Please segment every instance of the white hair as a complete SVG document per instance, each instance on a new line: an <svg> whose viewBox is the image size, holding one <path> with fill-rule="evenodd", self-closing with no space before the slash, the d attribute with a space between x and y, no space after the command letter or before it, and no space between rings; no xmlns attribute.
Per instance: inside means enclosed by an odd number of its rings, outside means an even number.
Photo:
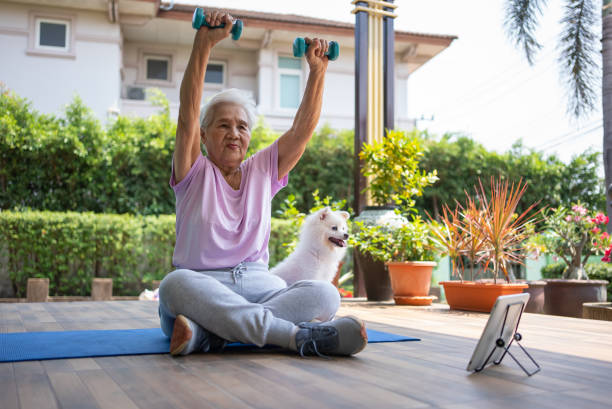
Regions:
<svg viewBox="0 0 612 409"><path fill-rule="evenodd" d="M251 97L246 93L235 88L231 88L220 92L216 94L209 100L200 113L200 125L202 129L206 129L210 124L212 122L215 108L219 105L227 103L238 105L244 109L247 117L247 124L250 131L256 119L255 112L255 103Z"/></svg>

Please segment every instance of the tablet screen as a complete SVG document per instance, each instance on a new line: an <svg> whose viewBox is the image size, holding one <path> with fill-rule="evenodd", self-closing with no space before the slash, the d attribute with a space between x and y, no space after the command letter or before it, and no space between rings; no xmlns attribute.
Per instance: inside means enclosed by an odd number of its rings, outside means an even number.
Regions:
<svg viewBox="0 0 612 409"><path fill-rule="evenodd" d="M498 297L492 309L486 325L469 362L467 368L468 371L482 370L485 366L497 361L504 355L505 347L498 347L496 343L498 339L503 340L504 346L508 346L512 339L516 331L521 314L529 298L529 293L523 293Z"/></svg>

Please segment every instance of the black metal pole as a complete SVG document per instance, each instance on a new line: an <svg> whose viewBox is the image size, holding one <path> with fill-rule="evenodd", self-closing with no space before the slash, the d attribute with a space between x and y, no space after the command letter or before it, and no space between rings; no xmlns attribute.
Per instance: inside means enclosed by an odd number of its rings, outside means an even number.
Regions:
<svg viewBox="0 0 612 409"><path fill-rule="evenodd" d="M390 17L384 16L383 21L384 40L383 59L384 91L384 125L385 129L391 130L395 128L394 117L394 89L395 85L394 76L395 71L394 66L395 59L394 52L394 18ZM383 10L393 12L392 8L385 7ZM386 0L391 4L395 0Z"/></svg>
<svg viewBox="0 0 612 409"><path fill-rule="evenodd" d="M368 12L360 11L355 13L356 20L355 27L355 114L354 159L354 201L353 208L356 215L359 215L365 207L366 197L362 192L366 185L366 180L362 175L360 171L362 165L358 155L362 148L363 144L367 142L367 109L368 87ZM354 297L366 297L364 277L360 269L356 260L356 250L353 254L353 273ZM366 2L358 2L355 6L367 6Z"/></svg>
<svg viewBox="0 0 612 409"><path fill-rule="evenodd" d="M364 11L355 12L356 21L355 28L355 131L354 146L355 152L354 165L354 200L353 209L358 216L365 206L365 194L360 192L365 188L366 179L360 174L361 162L358 156L363 144L367 142L367 109L368 87L368 14ZM367 6L366 2L358 2L355 6Z"/></svg>

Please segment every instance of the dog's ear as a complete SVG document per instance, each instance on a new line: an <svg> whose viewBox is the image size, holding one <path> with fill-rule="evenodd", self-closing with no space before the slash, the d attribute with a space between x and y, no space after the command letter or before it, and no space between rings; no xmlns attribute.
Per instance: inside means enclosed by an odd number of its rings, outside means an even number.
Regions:
<svg viewBox="0 0 612 409"><path fill-rule="evenodd" d="M320 220L325 220L326 217L330 214L331 210L332 209L328 206L320 210L319 213Z"/></svg>
<svg viewBox="0 0 612 409"><path fill-rule="evenodd" d="M339 214L346 220L348 220L350 216L350 214L348 212L344 211L340 211Z"/></svg>

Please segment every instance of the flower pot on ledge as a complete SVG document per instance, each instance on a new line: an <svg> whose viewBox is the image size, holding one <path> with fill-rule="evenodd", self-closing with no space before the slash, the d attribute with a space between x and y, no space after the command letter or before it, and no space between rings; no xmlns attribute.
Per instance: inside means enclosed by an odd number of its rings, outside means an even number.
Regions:
<svg viewBox="0 0 612 409"><path fill-rule="evenodd" d="M409 261L407 262L388 262L387 264L395 303L401 305L430 305L435 297L429 295L433 267L437 266L435 262L425 261Z"/></svg>
<svg viewBox="0 0 612 409"><path fill-rule="evenodd" d="M495 302L499 296L522 293L524 289L528 288L527 283L508 283L499 281L498 283L489 282L447 281L443 281L438 284L443 285L447 301L451 309L484 312L490 312Z"/></svg>
<svg viewBox="0 0 612 409"><path fill-rule="evenodd" d="M386 301L391 299L393 295L388 272L383 261L375 261L369 254L364 254L357 250L355 253L355 262L363 275L366 293L368 301Z"/></svg>
<svg viewBox="0 0 612 409"><path fill-rule="evenodd" d="M387 301L392 299L393 294L390 281L389 274L384 262L373 259L370 254L355 249L355 267L362 275L368 301ZM394 225L405 223L406 219L395 213L395 206L367 206L354 221L363 223L368 226L375 225L389 224Z"/></svg>
<svg viewBox="0 0 612 409"><path fill-rule="evenodd" d="M526 283L529 287L524 290L524 292L529 293L530 297L528 302L525 308L524 312L533 313L538 313L543 314L545 311L545 288L547 284L546 281L538 280L534 281L527 281Z"/></svg>
<svg viewBox="0 0 612 409"><path fill-rule="evenodd" d="M605 302L607 297L606 288L608 281L604 280L585 280L563 279L546 279L547 284L545 288L545 304L544 309L546 314L566 316L579 318L583 318L583 303Z"/></svg>

